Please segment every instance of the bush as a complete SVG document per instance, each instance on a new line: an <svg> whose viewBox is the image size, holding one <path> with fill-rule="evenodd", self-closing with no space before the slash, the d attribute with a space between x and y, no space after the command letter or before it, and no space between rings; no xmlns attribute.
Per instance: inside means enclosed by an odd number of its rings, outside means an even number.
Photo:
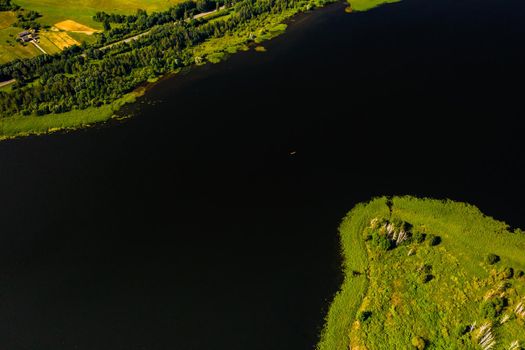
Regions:
<svg viewBox="0 0 525 350"><path fill-rule="evenodd" d="M515 276L519 278L523 277L525 275L524 271L520 270L517 271Z"/></svg>
<svg viewBox="0 0 525 350"><path fill-rule="evenodd" d="M425 339L419 336L414 336L411 341L412 345L415 349L421 350L425 349L426 345L426 343Z"/></svg>
<svg viewBox="0 0 525 350"><path fill-rule="evenodd" d="M514 275L514 269L511 267L506 267L501 273L501 277L504 279L509 279L513 277Z"/></svg>
<svg viewBox="0 0 525 350"><path fill-rule="evenodd" d="M434 277L433 275L427 273L423 273L425 274L420 275L420 279L422 283L427 283L431 281Z"/></svg>
<svg viewBox="0 0 525 350"><path fill-rule="evenodd" d="M492 253L487 255L487 262L491 265L493 265L500 261L500 257L497 255Z"/></svg>
<svg viewBox="0 0 525 350"><path fill-rule="evenodd" d="M421 243L425 241L426 237L426 234L421 232L415 232L413 235L413 241L417 243Z"/></svg>
<svg viewBox="0 0 525 350"><path fill-rule="evenodd" d="M461 337L467 333L469 331L470 327L469 325L463 324L458 324L455 329L454 333L457 337Z"/></svg>
<svg viewBox="0 0 525 350"><path fill-rule="evenodd" d="M372 314L371 311L360 311L358 315L358 320L361 322L365 322L370 318Z"/></svg>
<svg viewBox="0 0 525 350"><path fill-rule="evenodd" d="M393 242L385 235L383 235L375 231L372 235L372 241L374 245L374 246L383 251L387 251L391 249L393 246Z"/></svg>
<svg viewBox="0 0 525 350"><path fill-rule="evenodd" d="M490 300L488 300L484 302L480 305L481 316L488 319L494 320L501 312L506 305L507 307L507 300L504 298L502 298L497 297Z"/></svg>
<svg viewBox="0 0 525 350"><path fill-rule="evenodd" d="M431 234L429 235L428 236L428 241L430 246L435 246L441 243L441 238L442 237Z"/></svg>

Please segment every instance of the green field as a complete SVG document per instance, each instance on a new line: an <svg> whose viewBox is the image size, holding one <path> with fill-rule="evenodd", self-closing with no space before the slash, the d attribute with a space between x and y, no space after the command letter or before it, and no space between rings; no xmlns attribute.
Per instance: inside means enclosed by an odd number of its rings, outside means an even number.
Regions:
<svg viewBox="0 0 525 350"><path fill-rule="evenodd" d="M19 116L4 118L0 118L0 141L22 136L45 134L60 131L73 130L109 120L115 117L115 112L119 110L124 104L134 102L136 98L144 93L144 89L138 89L111 103L94 109L94 107L82 110L74 110L59 114L51 114L44 116Z"/></svg>
<svg viewBox="0 0 525 350"><path fill-rule="evenodd" d="M11 25L16 22L16 16L14 12L9 11L7 12L0 12L0 64L5 63L17 58L27 58L32 57L38 54L38 51L32 44L24 46L16 42L17 33L21 30L11 27Z"/></svg>
<svg viewBox="0 0 525 350"><path fill-rule="evenodd" d="M40 52L34 45L30 44L22 45L16 41L17 35L22 29L12 27L8 27L0 30L0 64L8 62L17 58L30 58L36 56L40 54Z"/></svg>
<svg viewBox="0 0 525 350"><path fill-rule="evenodd" d="M347 0L347 1L350 5L352 11L366 11L386 3L395 3L400 1L402 0Z"/></svg>
<svg viewBox="0 0 525 350"><path fill-rule="evenodd" d="M525 234L519 230L511 232L506 224L485 216L475 207L462 203L405 197L396 197L392 199L381 198L356 206L343 221L340 228L340 234L344 265L345 279L341 290L335 297L329 311L318 350L354 349L522 349L518 346L511 348L511 343L525 344L525 246ZM393 241L402 232L407 233L397 246ZM491 254L498 257L499 261L489 260Z"/></svg>
<svg viewBox="0 0 525 350"><path fill-rule="evenodd" d="M17 0L16 3L26 9L31 10L35 10L44 16L38 20L43 23L51 25L61 21L70 19L93 28L98 29L102 28L101 24L93 21L92 17L96 12L101 11L115 13L130 14L135 13L137 9L144 9L149 12L165 10L181 0L78 0Z"/></svg>

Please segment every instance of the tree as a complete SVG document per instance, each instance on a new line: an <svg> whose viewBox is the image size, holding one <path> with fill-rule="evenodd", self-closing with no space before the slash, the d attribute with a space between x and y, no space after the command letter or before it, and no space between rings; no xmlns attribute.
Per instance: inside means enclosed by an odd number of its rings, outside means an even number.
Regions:
<svg viewBox="0 0 525 350"><path fill-rule="evenodd" d="M486 259L489 264L492 265L493 265L500 261L500 257L498 255L494 254L490 253L492 254L488 254Z"/></svg>

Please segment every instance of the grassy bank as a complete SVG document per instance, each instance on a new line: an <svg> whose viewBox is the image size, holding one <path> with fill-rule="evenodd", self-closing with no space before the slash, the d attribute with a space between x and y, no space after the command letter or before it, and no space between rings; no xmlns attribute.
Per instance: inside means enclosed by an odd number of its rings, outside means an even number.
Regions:
<svg viewBox="0 0 525 350"><path fill-rule="evenodd" d="M509 349L514 341L525 344L525 312L519 312L520 305L525 305L525 253L525 236L521 231L511 232L506 224L485 216L475 207L462 203L405 197L396 197L389 203L385 197L355 207L344 220L340 229L341 244L343 253L345 279L340 292L336 296L330 308L318 348L322 350L351 349Z"/></svg>
<svg viewBox="0 0 525 350"><path fill-rule="evenodd" d="M346 0L349 4L352 11L366 11L387 3L394 3L402 1L400 0Z"/></svg>
<svg viewBox="0 0 525 350"><path fill-rule="evenodd" d="M202 64L209 62L216 63L225 59L230 55L240 50L248 50L250 46L278 36L286 31L286 25L282 23L299 12L309 9L312 4L306 3L300 7L286 9L278 13L264 13L243 24L236 30L230 31L225 35L218 37L211 38L197 45L184 49L182 56L187 57L188 66L193 63ZM66 113L41 116L18 116L0 118L0 140L21 136L44 133L57 130L81 128L111 118L115 111L125 103L131 102L136 94L131 94L110 104L99 107L93 107L82 110L78 109ZM160 73L151 69L147 69L147 81L153 81L163 75L173 73L173 70L165 69ZM212 19L216 21L228 21L228 15Z"/></svg>
<svg viewBox="0 0 525 350"><path fill-rule="evenodd" d="M0 118L0 141L25 136L43 134L67 130L73 130L94 125L92 124L103 122L115 117L115 112L125 104L134 102L136 98L144 93L144 88L133 92L115 101L111 104L106 105L96 108L90 108L82 110L75 110L59 114L51 114L43 116L16 116L5 118Z"/></svg>

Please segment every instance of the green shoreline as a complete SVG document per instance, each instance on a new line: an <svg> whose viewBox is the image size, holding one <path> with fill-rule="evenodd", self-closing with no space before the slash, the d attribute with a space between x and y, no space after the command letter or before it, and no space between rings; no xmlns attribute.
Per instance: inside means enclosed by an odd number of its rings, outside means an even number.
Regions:
<svg viewBox="0 0 525 350"><path fill-rule="evenodd" d="M408 197L383 197L355 206L343 220L339 229L343 262L344 282L331 303L317 350L378 349L480 349L483 339L493 338L495 349L510 349L511 344L525 344L525 310L518 314L519 305L525 305L525 234L520 228L513 231L504 223L486 216L473 206L458 202ZM393 242L384 229L391 222L397 234L405 229L409 237L400 243Z"/></svg>
<svg viewBox="0 0 525 350"><path fill-rule="evenodd" d="M147 91L143 88L139 88L134 91L117 100L110 104L104 105L100 107L93 107L82 110L75 110L59 114L51 114L43 116L17 116L4 118L0 118L0 141L9 140L28 136L49 134L57 132L72 131L82 129L114 119L120 119L126 117L119 117L116 113L126 104L135 102L136 98L141 96Z"/></svg>
<svg viewBox="0 0 525 350"><path fill-rule="evenodd" d="M217 63L226 59L231 55L239 51L245 51L251 48L258 52L264 52L265 48L257 44L271 39L285 32L288 20L300 13L304 13L312 9L321 8L338 0L309 0L296 7L288 8L278 13L269 12L253 18L238 29L225 35L212 38L194 46L184 49L184 54L191 56L194 60L185 66L155 74L151 72L148 81L149 85L144 86L144 82L138 85L135 89L116 100L97 107L89 107L85 109L73 109L67 112L46 114L42 116L38 116L34 113L28 116L19 114L8 116L0 117L0 141L33 135L39 135L62 131L71 131L88 127L98 123L123 118L116 115L123 105L134 102L138 96L142 96L153 83L161 78L172 76L182 69L189 69L193 66L209 63ZM351 7L357 11L365 11L385 3L396 2L401 0L354 0ZM11 90L11 85L0 89L7 93ZM215 15L207 20L215 21Z"/></svg>
<svg viewBox="0 0 525 350"><path fill-rule="evenodd" d="M63 131L73 131L118 118L117 113L123 105L135 102L136 98L143 95L152 84L147 87L140 87L117 100L109 104L80 110L75 110L58 114L50 114L42 116L14 116L0 118L0 141L35 135L40 135ZM284 33L287 26L285 22L297 14L306 12L299 8L292 8L275 15L268 16L261 21L257 37L253 38L253 33L246 31L239 31L233 34L211 39L191 48L195 57L201 57L195 65L202 65L208 63L217 63L223 61L236 52L249 50L252 46L256 48L258 44L276 37ZM165 74L158 75L155 80L149 80L150 84L162 78L174 76L178 71L172 71ZM321 7L327 4L319 2L316 6ZM191 70L191 66L184 68Z"/></svg>

